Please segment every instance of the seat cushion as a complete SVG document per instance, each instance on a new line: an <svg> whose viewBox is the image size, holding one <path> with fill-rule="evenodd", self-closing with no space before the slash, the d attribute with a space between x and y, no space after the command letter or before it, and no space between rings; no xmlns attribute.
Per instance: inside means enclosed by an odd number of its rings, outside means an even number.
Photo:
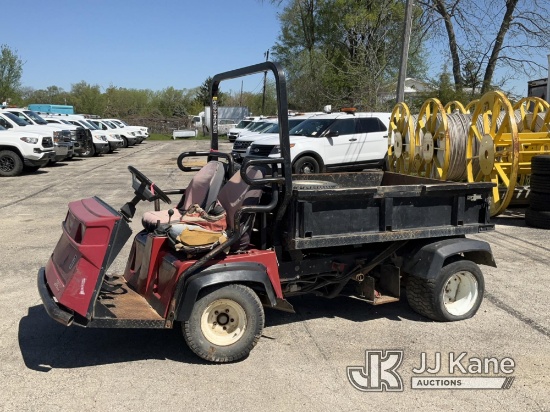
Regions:
<svg viewBox="0 0 550 412"><path fill-rule="evenodd" d="M173 208L174 213L171 219L169 215L168 210L154 211L149 211L144 213L142 217L142 224L145 229L149 231L153 231L157 228L157 223L160 222L160 224L167 224L169 221L174 223L179 222L182 216L181 212L177 208Z"/></svg>

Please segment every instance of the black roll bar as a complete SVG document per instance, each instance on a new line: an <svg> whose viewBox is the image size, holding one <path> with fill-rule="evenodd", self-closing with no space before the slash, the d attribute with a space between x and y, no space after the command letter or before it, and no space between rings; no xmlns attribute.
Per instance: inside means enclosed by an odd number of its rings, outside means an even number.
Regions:
<svg viewBox="0 0 550 412"><path fill-rule="evenodd" d="M258 64L214 75L210 89L211 97L211 129L212 133L211 142L211 151L218 151L218 105L219 85L221 81L233 79L249 75L271 71L275 77L277 100L277 106L279 126L279 139L281 155L282 173L281 180L276 181L283 184L283 197L276 215L276 221L282 220L283 216L290 201L290 197L292 193L292 173L290 159L290 150L288 120L288 102L286 86L286 78L285 73L280 64L275 62L266 61ZM270 179L263 179L265 184ZM244 180L250 185L251 181Z"/></svg>

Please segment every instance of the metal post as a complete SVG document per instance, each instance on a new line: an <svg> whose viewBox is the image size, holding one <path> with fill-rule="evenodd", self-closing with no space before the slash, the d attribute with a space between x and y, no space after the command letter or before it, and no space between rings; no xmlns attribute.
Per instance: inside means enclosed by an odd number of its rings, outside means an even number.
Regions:
<svg viewBox="0 0 550 412"><path fill-rule="evenodd" d="M412 16L413 0L406 0L406 8L404 29L403 36L402 52L400 62L399 73L398 78L397 89L396 102L399 103L404 101L404 91L408 57L411 33L412 23Z"/></svg>
<svg viewBox="0 0 550 412"><path fill-rule="evenodd" d="M546 101L550 103L550 54L548 54L548 75L547 82L546 97Z"/></svg>
<svg viewBox="0 0 550 412"><path fill-rule="evenodd" d="M265 71L264 74L263 90L262 103L262 110L261 115L265 114L265 101L266 89L266 85L267 71ZM266 53L263 54L266 56L266 61L268 61L269 57L269 51L268 49Z"/></svg>

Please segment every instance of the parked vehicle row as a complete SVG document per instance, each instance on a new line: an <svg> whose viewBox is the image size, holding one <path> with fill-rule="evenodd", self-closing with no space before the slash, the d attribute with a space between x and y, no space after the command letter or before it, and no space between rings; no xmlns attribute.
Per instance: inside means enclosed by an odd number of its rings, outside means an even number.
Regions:
<svg viewBox="0 0 550 412"><path fill-rule="evenodd" d="M42 113L22 108L7 108L0 111L0 176L17 176L24 171L33 172L42 167L64 160L69 160L75 156L88 157L112 152L118 148L132 146L140 143L148 137L148 129L140 126L131 126L118 119L90 119L83 115Z"/></svg>
<svg viewBox="0 0 550 412"><path fill-rule="evenodd" d="M350 108L334 113L307 113L289 117L290 153L293 172L297 174L318 173L330 170L359 170L370 167L384 168L387 162L388 132L390 113L364 112L356 112ZM281 157L279 142L279 126L277 120L267 119L260 119L251 122L240 131L234 143L232 155L239 164L245 157Z"/></svg>

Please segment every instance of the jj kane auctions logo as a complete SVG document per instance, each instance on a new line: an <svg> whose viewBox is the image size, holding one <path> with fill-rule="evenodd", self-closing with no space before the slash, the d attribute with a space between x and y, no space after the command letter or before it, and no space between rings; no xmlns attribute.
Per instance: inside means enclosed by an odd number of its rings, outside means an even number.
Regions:
<svg viewBox="0 0 550 412"><path fill-rule="evenodd" d="M506 357L501 359L494 357L468 357L467 352L455 353L450 351L447 364L442 361L441 352L436 352L433 356L433 360L427 353L421 352L419 366L412 369L411 389L510 389L515 378L509 375L514 374L515 363L512 358ZM350 383L357 389L364 392L383 391L403 391L404 387L402 378L398 371L404 359L404 350L365 350L365 366L347 366L347 376ZM444 373L445 376L438 375Z"/></svg>

